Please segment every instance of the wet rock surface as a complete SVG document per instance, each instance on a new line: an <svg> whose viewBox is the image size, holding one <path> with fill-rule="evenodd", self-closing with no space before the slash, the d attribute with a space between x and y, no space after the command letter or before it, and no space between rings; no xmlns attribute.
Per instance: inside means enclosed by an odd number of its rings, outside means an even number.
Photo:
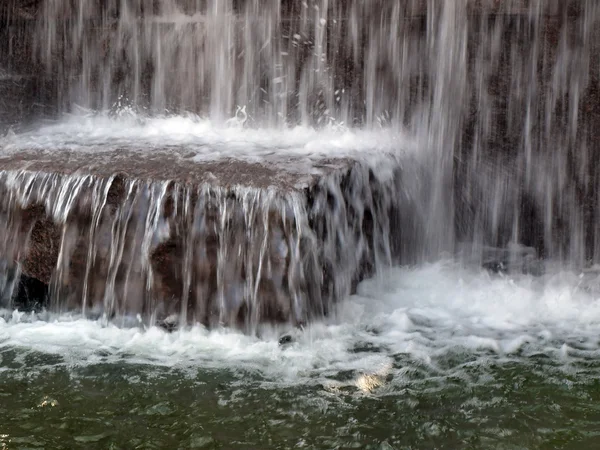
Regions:
<svg viewBox="0 0 600 450"><path fill-rule="evenodd" d="M400 177L400 170L393 176L379 180L366 163L351 160L325 161L307 177L292 171L270 169L268 160L259 165L241 161L229 161L177 166L175 154L142 160L124 155L77 155L57 152L47 160L32 153L15 155L3 154L4 167L0 174L0 226L8 231L0 241L0 254L13 256L9 263L20 268L23 280L13 287L15 305L41 305L47 290L48 308L54 311L76 310L93 317L103 316L123 323L138 315L144 323L159 323L169 330L186 323L201 323L208 326L233 326L252 332L263 322L299 325L330 313L332 305L349 294L358 281L382 265L390 265L393 251L389 229L389 218ZM116 164L121 170L111 174Z"/></svg>

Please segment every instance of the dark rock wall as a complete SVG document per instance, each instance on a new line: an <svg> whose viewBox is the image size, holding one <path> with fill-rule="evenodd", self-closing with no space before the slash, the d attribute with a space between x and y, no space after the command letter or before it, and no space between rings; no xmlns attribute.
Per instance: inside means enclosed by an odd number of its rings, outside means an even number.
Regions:
<svg viewBox="0 0 600 450"><path fill-rule="evenodd" d="M42 117L47 117L56 114L55 90L52 86L53 81L46 77L43 67L34 56L36 45L35 37L36 19L41 2L37 0L6 0L0 3L0 134L4 134L9 129L17 130L33 122Z"/></svg>
<svg viewBox="0 0 600 450"><path fill-rule="evenodd" d="M505 247L511 239L535 247L543 256L561 259L579 265L598 260L600 255L598 243L598 163L600 156L597 135L600 119L598 90L600 62L599 6L592 2L565 2L548 14L540 16L516 15L473 25L472 40L469 50L470 67L469 74L468 105L455 166L456 224L458 237L465 240L479 239L490 245Z"/></svg>

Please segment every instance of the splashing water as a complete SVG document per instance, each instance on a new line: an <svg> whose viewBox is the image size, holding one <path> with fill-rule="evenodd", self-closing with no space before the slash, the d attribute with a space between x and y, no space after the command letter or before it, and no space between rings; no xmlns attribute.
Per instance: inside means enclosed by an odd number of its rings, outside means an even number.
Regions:
<svg viewBox="0 0 600 450"><path fill-rule="evenodd" d="M357 388L363 390L361 374L379 378L368 390L376 390L385 386L388 378L401 385L410 369L419 368L449 378L460 376L472 363L484 368L492 362L524 361L542 355L561 364L572 364L593 357L600 352L597 336L600 329L600 285L597 278L582 277L566 272L554 272L542 278L520 275L515 277L491 276L488 272L462 268L454 262L443 261L413 269L398 268L383 272L379 278L362 283L356 295L337 307L336 320L309 325L304 331L296 333L292 344L279 346L277 328L264 326L261 338L225 330L208 331L199 327L172 333L153 327L143 331L145 327L122 328L82 319L77 315L52 316L52 321L41 320L37 313L28 314L5 311L0 321L0 348L14 348L60 355L67 364L76 366L106 362L148 363L170 367L239 368L264 376L267 380L281 385L318 384L327 387L353 385L336 383L336 374L349 371L357 376ZM449 358L456 358L449 366Z"/></svg>
<svg viewBox="0 0 600 450"><path fill-rule="evenodd" d="M408 446L446 448L593 448L597 447L600 309L599 168L600 4L593 0L454 0L309 0L305 1L215 0L49 0L38 2L0 4L0 14L11 27L0 28L0 128L13 127L0 141L0 303L0 361L3 425L0 444L35 447L116 446L263 448L402 448ZM20 287L20 271L36 271L48 284L55 303L51 311L15 312L9 294ZM51 242L56 263L48 273L34 265L41 255L26 253L40 241ZM191 324L169 333L153 324L176 315ZM284 323L261 323L260 315L284 316ZM121 169L137 175L127 180L115 173ZM51 431L40 437L40 423Z"/></svg>
<svg viewBox="0 0 600 450"><path fill-rule="evenodd" d="M594 35L600 11L595 1L584 1L575 6L554 1L460 2L415 1L366 3L357 1L259 2L162 0L151 5L141 1L77 2L49 0L42 3L34 29L35 55L44 65L59 112L79 112L43 127L3 138L3 153L11 156L26 149L48 152L61 149L97 155L102 151L149 147L155 152L188 148L195 163L225 158L259 161L271 158L282 168L293 154L296 173L313 170L321 158L349 158L378 160L376 173L392 159L402 171L400 229L400 260L417 263L459 251L468 257L485 261L488 248L532 247L535 257L561 261L576 269L596 263L596 158L591 146L597 113L585 99L594 98L598 52ZM498 265L514 267L512 253Z"/></svg>
<svg viewBox="0 0 600 450"><path fill-rule="evenodd" d="M37 53L54 82L57 102L63 112L76 105L105 111L124 98L132 111L147 114L195 113L208 118L218 126L233 117L236 125L279 129L290 126L319 127L334 123L350 128L392 128L414 137L429 171L427 185L415 187L417 208L429 219L423 221L422 257L435 258L442 252L453 252L460 241L502 248L515 241L535 248L541 256L561 260L573 267L598 263L598 175L594 139L600 116L597 107L599 52L597 35L600 7L594 0L575 2L533 0L437 2L433 0L361 1L312 0L300 2L162 0L151 5L142 0L73 2L65 0L45 1L37 26Z"/></svg>
<svg viewBox="0 0 600 450"><path fill-rule="evenodd" d="M7 276L2 287L7 299L15 289L19 270L49 285L54 310L82 310L85 315L130 318L140 314L145 324L174 317L181 323L228 324L254 332L261 321L281 321L299 325L328 314L333 303L344 299L360 278L392 263L394 241L389 226L405 197L397 197L401 156L394 146L407 140L401 135L344 130L318 131L304 129L274 132L216 128L206 121L190 118L113 118L96 116L89 118L79 117L3 139L5 164L18 164L16 168L0 172L3 197L1 221L7 231L0 247L16 275ZM123 157L119 170L128 171L128 178L114 172L114 163ZM32 154L31 165L20 166ZM146 150L159 144L159 152ZM271 155L275 144L279 152Z"/></svg>

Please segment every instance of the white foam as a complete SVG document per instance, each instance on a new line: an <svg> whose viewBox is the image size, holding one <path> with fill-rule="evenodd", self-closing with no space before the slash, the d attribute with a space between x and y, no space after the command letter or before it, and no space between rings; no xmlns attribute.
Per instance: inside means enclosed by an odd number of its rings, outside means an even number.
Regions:
<svg viewBox="0 0 600 450"><path fill-rule="evenodd" d="M319 159L337 157L367 158L387 153L404 153L416 147L403 132L388 129L372 130L347 129L341 126L330 126L318 130L301 126L286 128L265 128L255 129L244 126L242 119L235 118L222 126L193 115L182 116L146 117L132 113L111 117L105 114L90 113L66 116L60 120L36 126L34 130L8 134L0 140L0 150L4 153L32 150L51 152L57 150L105 152L121 149L152 150L174 148L182 148L195 154L193 159L198 162L223 158L254 159L272 156L275 152L278 157L302 157Z"/></svg>
<svg viewBox="0 0 600 450"><path fill-rule="evenodd" d="M68 365L85 365L105 361L125 361L183 368L222 368L256 372L277 383L324 383L341 372L366 373L395 364L390 373L400 379L407 371L398 361L404 358L447 375L438 365L445 355L458 353L469 356L466 360L485 364L489 357L498 360L520 358L525 361L533 355L544 354L563 363L600 354L600 298L578 287L578 277L567 273L558 273L542 278L523 276L515 278L492 276L485 272L463 269L451 262L440 262L412 269L396 268L360 285L359 293L342 304L334 321L312 325L297 334L297 341L286 347L279 347L276 332L257 338L226 330L208 331L199 327L173 333L154 328L145 331L136 328L124 329L80 318L65 316L49 321L36 320L29 315L14 315L6 320L0 318L0 349L18 348L60 355Z"/></svg>

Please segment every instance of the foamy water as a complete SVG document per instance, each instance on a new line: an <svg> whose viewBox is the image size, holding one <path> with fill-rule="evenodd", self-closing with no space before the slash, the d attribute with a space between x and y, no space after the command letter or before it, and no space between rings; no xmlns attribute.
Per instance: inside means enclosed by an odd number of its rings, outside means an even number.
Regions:
<svg viewBox="0 0 600 450"><path fill-rule="evenodd" d="M137 113L124 114L114 117L104 113L86 113L66 116L57 121L50 121L32 130L15 133L10 131L0 139L0 148L3 153L9 153L30 150L49 152L60 150L106 152L123 149L134 149L146 151L161 150L172 148L184 148L186 152L195 154L193 159L198 162L223 158L249 159L297 157L312 159L347 157L367 159L385 154L414 153L416 146L403 132L387 129L369 130L349 129L343 126L334 124L318 130L301 126L275 129L263 128L257 129L246 126L243 112L225 123L219 124L193 115L181 116L146 117Z"/></svg>
<svg viewBox="0 0 600 450"><path fill-rule="evenodd" d="M401 379L407 368L400 360L425 367L444 377L456 375L462 367L445 368L439 363L448 355L460 355L471 364L486 364L491 360L498 362L543 355L565 365L576 359L600 356L600 295L583 288L580 275L560 272L540 278L519 275L514 277L494 275L478 270L466 269L447 261L414 268L395 268L361 284L358 293L341 304L335 318L326 323L313 324L303 331L294 331L295 341L285 347L278 344L279 330L266 331L260 339L229 330L208 331L200 327L169 333L160 329L122 328L71 316L63 316L42 320L33 315L7 312L0 320L0 349L16 348L61 356L68 366L82 366L103 362L131 362L182 368L227 369L251 372L277 385L308 383L327 384L339 374L348 371L357 374L386 370L393 379Z"/></svg>

